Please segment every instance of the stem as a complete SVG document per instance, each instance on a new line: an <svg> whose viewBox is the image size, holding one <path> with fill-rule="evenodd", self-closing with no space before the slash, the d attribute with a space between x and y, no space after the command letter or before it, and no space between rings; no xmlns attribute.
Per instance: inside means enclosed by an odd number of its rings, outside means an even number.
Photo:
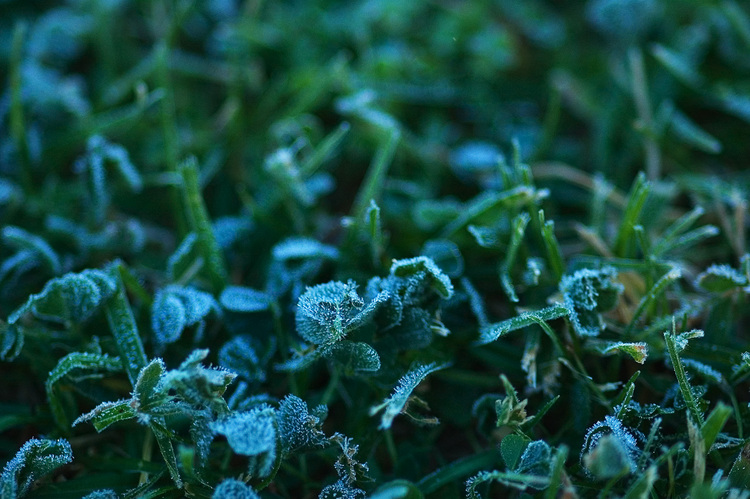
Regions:
<svg viewBox="0 0 750 499"><path fill-rule="evenodd" d="M23 44L27 28L26 23L18 22L14 30L11 53L10 76L11 105L10 114L10 124L11 134L14 140L18 154L20 166L19 175L21 184L25 193L30 194L33 189L32 164L28 142L22 98L22 82L21 65L23 53Z"/></svg>
<svg viewBox="0 0 750 499"><path fill-rule="evenodd" d="M632 48L628 54L632 78L633 94L635 104L639 119L645 129L644 148L646 156L646 169L649 180L656 180L660 178L661 174L661 164L660 151L657 143L653 135L654 128L652 111L648 96L647 82L645 72L645 67L642 54L640 50L636 48Z"/></svg>

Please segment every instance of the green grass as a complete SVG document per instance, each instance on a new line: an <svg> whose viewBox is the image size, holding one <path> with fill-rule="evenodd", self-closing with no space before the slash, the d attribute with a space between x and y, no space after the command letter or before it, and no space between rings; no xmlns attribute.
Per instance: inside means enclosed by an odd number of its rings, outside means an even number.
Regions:
<svg viewBox="0 0 750 499"><path fill-rule="evenodd" d="M0 0L0 464L0 498L252 498L665 497L748 498L750 350L747 147L750 118L750 9L738 0L665 2L638 0L448 2L432 1L73 0L66 2Z"/></svg>

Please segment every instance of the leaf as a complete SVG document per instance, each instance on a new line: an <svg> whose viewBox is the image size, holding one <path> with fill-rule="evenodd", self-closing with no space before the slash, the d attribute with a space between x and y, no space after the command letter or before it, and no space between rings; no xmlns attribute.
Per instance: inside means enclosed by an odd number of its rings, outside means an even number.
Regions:
<svg viewBox="0 0 750 499"><path fill-rule="evenodd" d="M430 285L442 298L447 299L453 296L453 286L448 276L444 274L431 258L423 256L412 258L393 261L390 271L390 275L398 277L415 277L423 273Z"/></svg>
<svg viewBox="0 0 750 499"><path fill-rule="evenodd" d="M71 447L69 441L63 439L53 440L32 438L25 443L11 460L6 464L0 477L0 495L4 498L13 499L24 496L35 482L61 466L72 462L73 458Z"/></svg>
<svg viewBox="0 0 750 499"><path fill-rule="evenodd" d="M91 492L87 495L82 498L84 499L118 499L119 497L117 493L111 489L102 489Z"/></svg>
<svg viewBox="0 0 750 499"><path fill-rule="evenodd" d="M746 443L737 456L728 475L729 482L734 487L746 490L750 487L750 443Z"/></svg>
<svg viewBox="0 0 750 499"><path fill-rule="evenodd" d="M49 244L42 238L26 231L19 227L9 225L2 228L1 236L5 244L14 248L19 251L27 250L33 254L35 259L39 260L53 275L59 274L62 268L62 264L59 257Z"/></svg>
<svg viewBox="0 0 750 499"><path fill-rule="evenodd" d="M267 293L246 287L238 286L227 286L220 295L219 302L224 309L234 312L243 313L248 313L268 310L273 302L273 300Z"/></svg>
<svg viewBox="0 0 750 499"><path fill-rule="evenodd" d="M442 270L447 276L455 278L461 276L464 270L464 261L460 249L454 242L444 239L432 239L425 242L420 253L434 262L436 266Z"/></svg>
<svg viewBox="0 0 750 499"><path fill-rule="evenodd" d="M599 313L612 309L616 305L624 286L616 281L617 271L611 267L605 267L599 270L585 269L578 270L574 274L564 276L560 284L560 289L563 294L565 305L569 311L569 318L575 331L582 336L596 336L606 327Z"/></svg>
<svg viewBox="0 0 750 499"><path fill-rule="evenodd" d="M172 255L168 258L167 265L167 274L169 279L174 282L183 280L185 275L189 273L190 269L197 265L199 270L203 266L204 262L198 248L198 237L196 233L192 232L185 237Z"/></svg>
<svg viewBox="0 0 750 499"><path fill-rule="evenodd" d="M302 452L322 448L330 444L322 430L322 427L326 411L325 406L320 406L310 415L307 403L298 397L290 394L285 397L281 402L277 413L278 427L284 455L288 456Z"/></svg>
<svg viewBox="0 0 750 499"><path fill-rule="evenodd" d="M222 346L218 355L218 361L220 366L234 373L250 382L262 382L266 380L266 367L275 350L275 342L272 342L269 346L265 348L253 337L249 335L240 335L233 338Z"/></svg>
<svg viewBox="0 0 750 499"><path fill-rule="evenodd" d="M598 422L589 428L584 438L584 442L581 454L581 462L588 474L596 478L602 480L634 472L640 452L636 439L629 429L625 427L619 419L606 415L604 421Z"/></svg>
<svg viewBox="0 0 750 499"><path fill-rule="evenodd" d="M53 416L58 426L67 430L70 423L68 419L61 400L61 394L58 387L63 378L70 376L76 371L103 372L117 372L123 369L120 359L116 357L110 357L105 354L74 352L63 357L49 374L45 386Z"/></svg>
<svg viewBox="0 0 750 499"><path fill-rule="evenodd" d="M318 499L364 499L365 495L365 492L350 485L341 480L340 480L335 483L327 486L323 488L318 497Z"/></svg>
<svg viewBox="0 0 750 499"><path fill-rule="evenodd" d="M482 471L466 481L466 495L467 499L480 499L481 495L476 491L477 487L483 483L493 481L497 481L505 485L521 490L525 490L528 488L533 488L539 490L543 489L548 485L549 481L548 477L529 475L513 472L489 471Z"/></svg>
<svg viewBox="0 0 750 499"><path fill-rule="evenodd" d="M336 260L339 256L339 252L335 247L323 244L312 238L296 237L286 239L275 246L272 251L272 255L275 260L282 261L304 259L323 258L331 260Z"/></svg>
<svg viewBox="0 0 750 499"><path fill-rule="evenodd" d="M480 328L480 337L475 344L482 345L490 343L505 335L510 332L527 327L540 321L548 321L567 316L571 313L570 309L564 304L555 305L536 311L524 312L517 316L500 322L488 324Z"/></svg>
<svg viewBox="0 0 750 499"><path fill-rule="evenodd" d="M210 294L187 286L170 285L157 292L152 305L152 327L157 345L161 347L177 341L186 327L192 326L204 320L212 310L219 311L219 305Z"/></svg>
<svg viewBox="0 0 750 499"><path fill-rule="evenodd" d="M0 320L0 360L7 361L11 361L18 357L24 345L25 337L22 326L10 324Z"/></svg>
<svg viewBox="0 0 750 499"><path fill-rule="evenodd" d="M386 483L382 485L369 495L367 499L423 499L424 495L414 483L404 479L398 479Z"/></svg>
<svg viewBox="0 0 750 499"><path fill-rule="evenodd" d="M58 278L50 280L40 293L31 295L26 302L9 316L8 321L12 325L28 313L39 319L55 322L67 325L84 321L90 317L102 303L115 293L117 286L115 280L106 273L100 270L85 270L80 273L70 273Z"/></svg>
<svg viewBox="0 0 750 499"><path fill-rule="evenodd" d="M712 265L696 277L696 284L707 291L715 293L721 293L743 287L748 285L747 277L743 275L728 265Z"/></svg>
<svg viewBox="0 0 750 499"><path fill-rule="evenodd" d="M259 499L260 497L251 487L236 479L229 478L222 481L216 488L212 496L212 499Z"/></svg>
<svg viewBox="0 0 750 499"><path fill-rule="evenodd" d="M500 450L504 461L508 469L516 469L517 466L525 449L529 444L529 439L517 434L511 433L503 438L500 445Z"/></svg>
<svg viewBox="0 0 750 499"><path fill-rule="evenodd" d="M159 389L159 385L165 372L165 367L162 359L154 359L147 365L140 372L133 391L133 400L137 402L136 410L140 412L147 412L164 401L166 397L161 394Z"/></svg>
<svg viewBox="0 0 750 499"><path fill-rule="evenodd" d="M342 367L346 373L373 373L379 371L381 364L380 357L373 347L363 342L354 342L347 340L342 340L334 345L326 354L326 357L332 359Z"/></svg>
<svg viewBox="0 0 750 499"><path fill-rule="evenodd" d="M212 430L217 433L226 437L228 444L234 452L240 455L262 457L262 463L258 470L260 477L268 476L271 472L271 467L276 457L276 448L278 436L275 411L268 406L262 405L247 412L229 414L211 424Z"/></svg>
<svg viewBox="0 0 750 499"><path fill-rule="evenodd" d="M186 208L186 217L192 230L197 236L197 248L205 263L207 272L214 294L219 294L226 284L227 274L223 253L217 242L201 192L198 180L198 167L196 159L192 158L179 165L179 172L182 177L184 200Z"/></svg>
<svg viewBox="0 0 750 499"><path fill-rule="evenodd" d="M383 411L379 428L382 430L390 428L394 418L402 412L411 396L412 391L430 374L436 371L449 367L450 363L441 363L433 362L428 364L414 364L406 374L400 378L390 397L386 398L381 404L371 407L370 412L371 416Z"/></svg>
<svg viewBox="0 0 750 499"><path fill-rule="evenodd" d="M648 348L647 344L642 342L632 343L608 341L595 341L591 340L586 342L585 347L588 350L597 352L603 355L608 355L617 352L621 352L627 354L640 364L644 364L648 354Z"/></svg>
<svg viewBox="0 0 750 499"><path fill-rule="evenodd" d="M101 432L109 426L120 421L131 419L136 417L136 409L131 405L132 399L128 399L115 402L103 402L90 412L80 416L72 423L72 427L84 422L91 421L97 432Z"/></svg>
<svg viewBox="0 0 750 499"><path fill-rule="evenodd" d="M127 299L120 275L120 267L123 263L114 263L110 270L110 276L115 279L115 291L105 304L105 311L110 329L114 337L119 354L132 385L134 386L141 370L148 363L132 310Z"/></svg>
<svg viewBox="0 0 750 499"><path fill-rule="evenodd" d="M380 293L372 300L366 304L356 291L356 285L351 281L347 284L337 281L327 283L308 288L299 298L296 311L296 325L298 333L306 340L318 345L330 345L344 338L348 333L362 325L366 320L370 318L377 308L388 297L387 293Z"/></svg>

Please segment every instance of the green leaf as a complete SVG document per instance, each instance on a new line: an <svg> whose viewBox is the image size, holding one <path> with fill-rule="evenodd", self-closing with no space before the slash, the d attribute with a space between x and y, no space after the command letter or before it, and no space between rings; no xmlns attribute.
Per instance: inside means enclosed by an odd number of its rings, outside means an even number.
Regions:
<svg viewBox="0 0 750 499"><path fill-rule="evenodd" d="M411 368L404 376L402 376L394 389L392 395L384 400L384 402L370 408L370 416L374 415L383 410L379 427L381 430L390 428L394 418L402 412L411 396L412 391L430 374L438 370L449 367L449 363L441 363L434 362L427 364L415 364Z"/></svg>
<svg viewBox="0 0 750 499"><path fill-rule="evenodd" d="M423 273L431 286L440 296L446 299L450 298L453 294L453 286L449 277L442 272L432 259L424 256L393 261L390 271L390 275L398 277L411 277Z"/></svg>
<svg viewBox="0 0 750 499"><path fill-rule="evenodd" d="M70 273L58 278L50 280L41 292L30 296L25 304L12 313L7 320L12 325L28 313L40 319L68 325L85 321L97 310L99 306L115 293L117 286L116 281L106 273L100 270L85 270L80 273Z"/></svg>
<svg viewBox="0 0 750 499"><path fill-rule="evenodd" d="M369 495L367 499L423 499L424 497L422 493L416 485L404 479L398 479L386 483L382 485Z"/></svg>
<svg viewBox="0 0 750 499"><path fill-rule="evenodd" d="M378 353L369 344L362 342L353 342L348 340L344 340L337 343L324 355L333 360L338 364L348 373L374 373L380 369L381 363Z"/></svg>
<svg viewBox="0 0 750 499"><path fill-rule="evenodd" d="M597 352L603 355L610 355L616 352L621 352L627 354L640 364L644 364L648 355L648 348L647 344L642 342L632 343L608 341L596 340L591 340L586 342L585 347L588 350Z"/></svg>
<svg viewBox="0 0 750 499"><path fill-rule="evenodd" d="M34 483L59 467L72 461L73 457L70 443L65 439L53 440L32 438L26 442L11 460L6 464L0 477L0 495L4 498L13 499L22 497L28 493Z"/></svg>
<svg viewBox="0 0 750 499"><path fill-rule="evenodd" d="M259 499L260 497L251 487L236 479L229 478L222 481L216 488L212 496L212 499Z"/></svg>
<svg viewBox="0 0 750 499"><path fill-rule="evenodd" d="M49 374L45 386L52 413L58 426L66 430L69 428L70 423L62 403L59 385L64 378L72 375L77 371L89 372L88 377L95 373L104 372L117 372L123 369L122 363L118 357L110 357L105 354L74 352L63 357Z"/></svg>
<svg viewBox="0 0 750 499"><path fill-rule="evenodd" d="M500 445L500 448L503 459L508 469L515 470L519 462L524 451L531 441L527 437L512 433L503 438Z"/></svg>
<svg viewBox="0 0 750 499"><path fill-rule="evenodd" d="M320 406L310 413L307 403L298 397L290 394L281 401L277 413L278 427L284 455L288 456L300 452L323 448L329 445L329 440L323 432L322 427L327 411L326 406Z"/></svg>
<svg viewBox="0 0 750 499"><path fill-rule="evenodd" d="M267 293L246 287L238 286L227 286L220 295L219 302L224 309L234 312L245 313L257 312L261 311L268 310L273 302L271 297Z"/></svg>
<svg viewBox="0 0 750 499"><path fill-rule="evenodd" d="M128 302L119 272L121 263L115 263L110 271L115 283L115 292L107 301L105 305L105 311L110 328L115 340L119 354L132 385L134 386L142 368L146 366L147 360L143 346L132 310Z"/></svg>
<svg viewBox="0 0 750 499"><path fill-rule="evenodd" d="M585 269L579 270L571 275L564 276L560 284L560 289L563 293L565 306L569 309L569 318L576 333L582 336L598 336L605 326L600 313L610 310L615 307L624 289L623 285L617 282L617 271L612 267L605 267L599 270Z"/></svg>
<svg viewBox="0 0 750 499"><path fill-rule="evenodd" d="M746 490L750 487L750 443L746 443L739 453L732 466L728 476L729 481L733 487Z"/></svg>
<svg viewBox="0 0 750 499"><path fill-rule="evenodd" d="M196 244L204 261L214 294L218 294L225 287L227 276L226 265L223 255L215 237L208 213L201 194L198 179L198 168L196 159L192 158L179 165L179 172L182 176L184 199L189 226L197 236Z"/></svg>
<svg viewBox="0 0 750 499"><path fill-rule="evenodd" d="M136 417L136 411L132 403L132 398L115 402L105 402L100 404L89 413L79 416L72 424L73 427L83 422L91 421L97 432L101 432L109 426L115 423Z"/></svg>
<svg viewBox="0 0 750 499"><path fill-rule="evenodd" d="M296 312L296 322L297 330L302 338L317 345L331 345L342 339L350 332L359 327L370 318L380 304L384 302L389 295L385 292L377 295L373 300L366 304L362 298L357 294L356 285L351 281L347 284L337 281L327 283L308 288L305 293L300 296Z"/></svg>
<svg viewBox="0 0 750 499"><path fill-rule="evenodd" d="M548 321L567 316L570 314L570 310L566 305L555 305L539 310L531 312L524 312L517 316L497 323L488 324L480 329L480 337L476 344L481 345L488 344L513 331L538 323L538 321Z"/></svg>
<svg viewBox="0 0 750 499"><path fill-rule="evenodd" d="M709 292L720 293L741 288L748 285L747 277L728 265L712 265L698 276L696 280L697 285Z"/></svg>

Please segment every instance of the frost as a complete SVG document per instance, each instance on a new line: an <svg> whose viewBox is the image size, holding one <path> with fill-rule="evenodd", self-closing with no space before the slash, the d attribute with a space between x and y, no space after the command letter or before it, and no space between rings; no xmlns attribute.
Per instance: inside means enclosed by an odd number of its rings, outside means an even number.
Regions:
<svg viewBox="0 0 750 499"><path fill-rule="evenodd" d="M570 311L569 318L576 332L583 336L597 336L604 328L604 323L599 313L610 310L616 305L620 295L624 289L623 285L616 282L617 272L613 267L606 267L599 270L583 269L576 272L572 275L564 276L559 287L564 297L564 304Z"/></svg>
<svg viewBox="0 0 750 499"><path fill-rule="evenodd" d="M212 499L259 499L260 497L252 488L243 482L230 478L221 482L216 488L212 496Z"/></svg>
<svg viewBox="0 0 750 499"><path fill-rule="evenodd" d="M387 429L391 427L393 419L403 411L410 397L413 390L430 374L438 370L448 367L449 363L441 363L434 362L427 364L415 364L405 375L401 377L393 391L392 395L382 403L370 409L370 416L374 415L384 409L384 411L381 417L380 429Z"/></svg>
<svg viewBox="0 0 750 499"><path fill-rule="evenodd" d="M318 497L320 499L362 499L366 496L365 492L357 488L352 487L340 480L335 483L324 487Z"/></svg>
<svg viewBox="0 0 750 499"><path fill-rule="evenodd" d="M13 458L5 466L0 481L0 497L11 499L25 495L36 481L63 465L71 462L73 458L71 447L68 441L63 439L53 440L32 438L25 443Z"/></svg>

